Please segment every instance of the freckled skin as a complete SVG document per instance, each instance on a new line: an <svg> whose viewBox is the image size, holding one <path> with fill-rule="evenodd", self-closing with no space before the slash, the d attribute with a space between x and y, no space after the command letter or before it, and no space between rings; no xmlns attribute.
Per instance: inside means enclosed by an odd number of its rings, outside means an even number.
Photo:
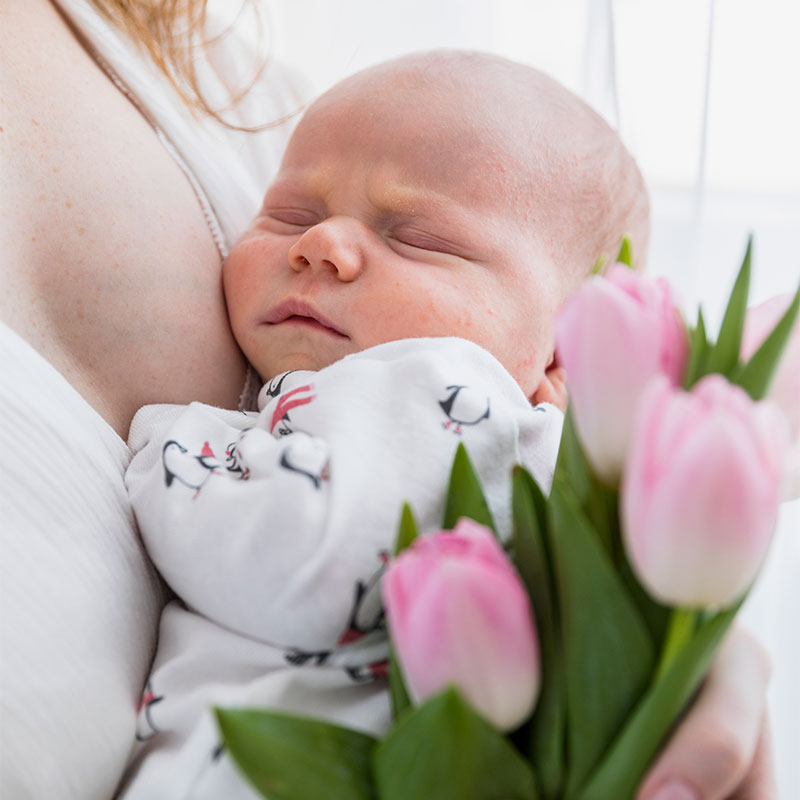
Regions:
<svg viewBox="0 0 800 800"><path fill-rule="evenodd" d="M536 392L553 357L552 328L556 311L574 281L552 255L555 233L546 229L545 221L555 218L551 206L559 191L543 178L531 151L530 111L520 112L517 87L503 95L496 92L494 77L473 69L435 71L411 58L368 70L338 85L312 105L294 133L275 181L267 193L262 210L233 249L225 265L224 283L232 326L240 346L265 380L286 369L320 368L349 353L395 339L425 336L460 336L475 341L499 358L530 398ZM286 300L303 302L327 319L341 335L298 322L266 324L268 312ZM539 139L551 137L555 131L540 109L536 121Z"/></svg>
<svg viewBox="0 0 800 800"><path fill-rule="evenodd" d="M97 65L67 24L55 4L46 0L27 0L21 3L0 3L0 103L3 129L0 149L0 319L38 351L125 440L132 417L142 405L159 402L185 403L195 400L235 408L244 382L245 361L231 333L222 294L219 254L191 184L146 120ZM80 302L84 316L75 312Z"/></svg>

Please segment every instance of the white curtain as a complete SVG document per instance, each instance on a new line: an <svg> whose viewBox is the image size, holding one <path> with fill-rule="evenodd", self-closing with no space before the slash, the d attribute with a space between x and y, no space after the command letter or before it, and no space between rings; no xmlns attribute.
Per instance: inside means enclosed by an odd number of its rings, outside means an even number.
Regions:
<svg viewBox="0 0 800 800"><path fill-rule="evenodd" d="M618 129L641 166L651 190L654 217L648 270L668 276L679 289L690 318L701 301L711 331L715 331L750 231L755 235L755 258L751 298L754 303L778 293L794 291L800 281L800 46L800 3L790 0L597 0L271 0L273 54L302 70L319 91L365 65L405 52L436 47L461 47L492 51L541 68L584 97ZM800 500L783 507L778 535L761 578L745 610L745 618L767 644L775 660L770 697L781 797L800 797L800 763L795 754L800 735L800 692L795 675L800 653Z"/></svg>

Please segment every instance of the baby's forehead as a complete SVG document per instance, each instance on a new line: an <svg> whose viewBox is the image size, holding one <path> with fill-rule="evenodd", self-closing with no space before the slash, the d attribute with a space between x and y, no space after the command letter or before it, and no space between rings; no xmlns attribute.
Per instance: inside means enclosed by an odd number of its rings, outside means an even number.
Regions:
<svg viewBox="0 0 800 800"><path fill-rule="evenodd" d="M580 100L550 77L528 66L486 54L446 51L405 57L371 67L340 82L312 105L301 124L302 128L316 124L318 137L329 137L333 126L349 131L351 147L360 145L362 129L382 132L407 149L406 157L424 159L428 154L454 163L470 158L477 167L504 172L507 180L526 172L534 182L542 175L549 181L558 180L558 167L580 160L580 152L596 148L598 129L604 126L599 117Z"/></svg>
<svg viewBox="0 0 800 800"><path fill-rule="evenodd" d="M515 84L496 94L494 101L488 97L491 77L472 67L462 71L441 66L426 71L418 62L383 65L361 73L334 87L309 108L297 130L288 154L289 160L317 160L323 157L384 160L403 166L411 174L420 170L427 178L455 191L469 190L477 196L497 189L518 194L517 182L536 183L542 173L547 181L552 183L558 134L544 103L535 116L530 113L531 92L523 93L520 79L510 78L501 70L497 77Z"/></svg>
<svg viewBox="0 0 800 800"><path fill-rule="evenodd" d="M310 107L307 117L344 111L354 115L340 120L340 124L356 126L364 121L365 116L373 126L395 124L401 121L420 125L417 129L421 141L437 141L437 134L444 133L473 145L479 141L493 141L509 133L518 137L527 132L542 136L553 134L552 128L569 104L570 92L530 67L489 57L473 58L465 56L433 57L408 57L380 64L349 77L329 90Z"/></svg>

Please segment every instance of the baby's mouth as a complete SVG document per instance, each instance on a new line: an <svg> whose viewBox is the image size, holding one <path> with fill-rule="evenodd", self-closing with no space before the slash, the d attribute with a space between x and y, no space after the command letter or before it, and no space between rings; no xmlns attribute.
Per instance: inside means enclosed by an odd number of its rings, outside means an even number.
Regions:
<svg viewBox="0 0 800 800"><path fill-rule="evenodd" d="M278 324L296 324L313 329L319 330L334 336L342 338L348 338L347 336L336 329L326 325L320 322L315 318L302 315L292 315Z"/></svg>
<svg viewBox="0 0 800 800"><path fill-rule="evenodd" d="M328 319L307 303L299 301L290 300L280 304L269 312L265 320L266 323L272 325L283 324L298 325L323 332L330 335L341 338L349 338L346 333L340 330Z"/></svg>

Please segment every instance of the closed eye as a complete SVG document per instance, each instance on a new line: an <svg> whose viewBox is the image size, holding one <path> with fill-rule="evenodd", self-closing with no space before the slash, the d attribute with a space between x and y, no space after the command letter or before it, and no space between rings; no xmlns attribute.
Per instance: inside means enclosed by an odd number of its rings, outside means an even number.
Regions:
<svg viewBox="0 0 800 800"><path fill-rule="evenodd" d="M305 209L293 208L263 208L259 218L259 225L276 233L289 235L301 232L314 225L319 221L317 215Z"/></svg>
<svg viewBox="0 0 800 800"><path fill-rule="evenodd" d="M455 243L420 230L404 228L400 230L394 230L389 233L389 238L401 245L416 249L459 256L463 254L460 246Z"/></svg>

